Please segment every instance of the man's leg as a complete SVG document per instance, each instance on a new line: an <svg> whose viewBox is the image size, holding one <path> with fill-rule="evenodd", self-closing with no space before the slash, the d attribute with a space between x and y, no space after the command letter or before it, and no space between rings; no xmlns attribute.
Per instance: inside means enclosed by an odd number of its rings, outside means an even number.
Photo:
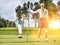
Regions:
<svg viewBox="0 0 60 45"><path fill-rule="evenodd" d="M21 25L17 23L19 22L15 22L16 26L18 29L18 38L22 38L22 23Z"/></svg>
<svg viewBox="0 0 60 45"><path fill-rule="evenodd" d="M48 36L48 32L47 28L44 28L45 34L45 40L48 41L48 37L47 34Z"/></svg>
<svg viewBox="0 0 60 45"><path fill-rule="evenodd" d="M18 27L18 32L19 34L18 38L22 38L22 25L19 24Z"/></svg>

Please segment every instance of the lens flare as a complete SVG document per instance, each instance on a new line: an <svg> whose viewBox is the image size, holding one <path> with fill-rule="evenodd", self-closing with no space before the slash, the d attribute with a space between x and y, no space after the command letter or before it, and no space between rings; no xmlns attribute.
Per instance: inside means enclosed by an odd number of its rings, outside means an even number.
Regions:
<svg viewBox="0 0 60 45"><path fill-rule="evenodd" d="M50 28L55 28L53 29L58 28L60 27L59 21L58 20L55 20L51 21L51 23L49 25Z"/></svg>

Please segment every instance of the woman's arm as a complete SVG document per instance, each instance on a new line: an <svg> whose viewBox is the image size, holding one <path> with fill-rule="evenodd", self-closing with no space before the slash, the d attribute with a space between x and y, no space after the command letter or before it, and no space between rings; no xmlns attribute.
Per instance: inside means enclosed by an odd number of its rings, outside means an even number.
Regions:
<svg viewBox="0 0 60 45"><path fill-rule="evenodd" d="M39 12L39 9L35 11L31 10L28 10L28 12L35 13Z"/></svg>

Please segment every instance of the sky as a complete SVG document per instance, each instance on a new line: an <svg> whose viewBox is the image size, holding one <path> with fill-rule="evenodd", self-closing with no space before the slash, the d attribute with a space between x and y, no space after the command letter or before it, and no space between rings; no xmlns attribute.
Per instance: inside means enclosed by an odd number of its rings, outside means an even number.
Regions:
<svg viewBox="0 0 60 45"><path fill-rule="evenodd" d="M35 2L39 0L0 0L0 17L4 18L5 19L10 21L14 21L16 18L15 8L19 5L21 5L22 6L24 2L25 2L29 1L34 3ZM54 2L57 6L57 2L60 0L53 0L53 4Z"/></svg>

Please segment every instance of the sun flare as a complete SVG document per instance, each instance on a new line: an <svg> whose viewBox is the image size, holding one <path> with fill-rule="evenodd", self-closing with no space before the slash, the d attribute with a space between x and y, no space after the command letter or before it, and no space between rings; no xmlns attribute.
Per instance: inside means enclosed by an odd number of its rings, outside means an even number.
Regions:
<svg viewBox="0 0 60 45"><path fill-rule="evenodd" d="M49 25L50 28L59 28L60 26L59 21L58 20L55 20L51 21L51 23Z"/></svg>

